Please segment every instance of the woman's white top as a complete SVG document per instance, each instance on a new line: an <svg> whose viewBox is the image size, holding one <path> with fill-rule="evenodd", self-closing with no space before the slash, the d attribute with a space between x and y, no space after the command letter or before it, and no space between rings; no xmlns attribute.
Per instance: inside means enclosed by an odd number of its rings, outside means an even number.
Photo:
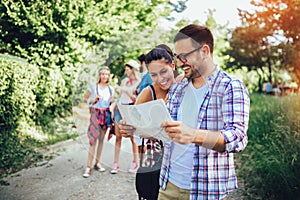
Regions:
<svg viewBox="0 0 300 200"><path fill-rule="evenodd" d="M101 87L100 85L96 84L90 84L87 89L91 94L88 100L87 101L90 107L99 108L108 108L110 105L110 100L111 98L114 94L114 88L110 86ZM97 94L101 97L98 102L92 105L89 102L96 98Z"/></svg>
<svg viewBox="0 0 300 200"><path fill-rule="evenodd" d="M126 84L129 80L129 78L125 78L122 82L122 85L120 86L121 92L121 96L119 98L119 102L122 104L128 104L133 102L130 97L131 94L132 96L133 91L136 89L139 84L139 81L137 81L133 84L130 86L126 85Z"/></svg>

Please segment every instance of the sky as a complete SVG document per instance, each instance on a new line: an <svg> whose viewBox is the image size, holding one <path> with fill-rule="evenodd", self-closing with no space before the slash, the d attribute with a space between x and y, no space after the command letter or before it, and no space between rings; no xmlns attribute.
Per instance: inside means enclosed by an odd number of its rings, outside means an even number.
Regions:
<svg viewBox="0 0 300 200"><path fill-rule="evenodd" d="M204 24L208 14L208 9L213 9L217 10L214 13L214 17L217 23L223 25L227 23L227 20L229 23L228 28L233 28L239 25L240 25L240 19L238 15L238 11L237 8L250 11L253 10L254 7L250 4L250 0L188 0L187 4L187 8L183 13L175 14L171 15L173 16L178 20L182 19L183 18L187 18L191 20L198 20Z"/></svg>

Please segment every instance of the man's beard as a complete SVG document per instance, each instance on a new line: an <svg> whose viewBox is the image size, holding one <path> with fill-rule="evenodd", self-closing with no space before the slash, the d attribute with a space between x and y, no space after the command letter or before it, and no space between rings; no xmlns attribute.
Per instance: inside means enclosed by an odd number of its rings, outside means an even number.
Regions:
<svg viewBox="0 0 300 200"><path fill-rule="evenodd" d="M193 80L195 78L201 77L202 76L200 72L198 71L200 70L195 69L195 66L190 66L190 70L192 70L192 71L187 78L189 82L190 81Z"/></svg>

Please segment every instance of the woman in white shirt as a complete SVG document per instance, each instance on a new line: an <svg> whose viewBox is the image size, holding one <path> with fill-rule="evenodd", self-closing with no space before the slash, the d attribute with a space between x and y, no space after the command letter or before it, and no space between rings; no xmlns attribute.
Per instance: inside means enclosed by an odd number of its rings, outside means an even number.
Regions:
<svg viewBox="0 0 300 200"><path fill-rule="evenodd" d="M84 97L84 101L87 102L90 108L90 123L88 129L88 136L90 145L88 154L88 158L87 167L83 175L86 178L90 176L92 171L92 163L97 144L98 142L97 150L96 159L94 167L97 171L103 172L106 170L100 165L100 160L103 147L103 142L107 128L111 125L111 115L109 109L110 105L113 100L114 89L108 85L110 78L110 72L109 68L105 67L99 70L99 75L98 82L89 86Z"/></svg>
<svg viewBox="0 0 300 200"><path fill-rule="evenodd" d="M131 60L125 64L125 72L127 76L126 78L122 80L120 87L119 103L126 105L132 105L135 103L136 97L133 93L135 89L136 89L140 82L140 78L138 77L138 73L140 66L136 61L132 60ZM116 139L115 150L113 167L112 168L111 173L114 174L118 173L119 169L119 158L122 139L119 128L118 126L115 126L115 131ZM129 169L130 170L128 171L133 173L137 171L138 165L137 158L138 160L138 148L134 141L134 137L130 137L130 139L132 144L133 156L133 160ZM116 106L114 110L114 120L117 125L121 119L121 116Z"/></svg>

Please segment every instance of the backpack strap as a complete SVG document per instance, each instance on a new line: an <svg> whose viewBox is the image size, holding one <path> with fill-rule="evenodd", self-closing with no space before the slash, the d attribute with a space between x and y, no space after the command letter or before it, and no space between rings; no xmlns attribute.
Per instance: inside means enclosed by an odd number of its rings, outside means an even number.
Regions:
<svg viewBox="0 0 300 200"><path fill-rule="evenodd" d="M112 90L110 86L108 85L109 92L110 94L110 99L112 96ZM96 84L96 91L97 95L99 95L98 90L98 84Z"/></svg>
<svg viewBox="0 0 300 200"><path fill-rule="evenodd" d="M142 138L142 151L140 161L140 165L138 166L142 167L143 158L144 154L143 156L144 152L143 153L144 149L144 138Z"/></svg>
<svg viewBox="0 0 300 200"><path fill-rule="evenodd" d="M155 90L153 85L152 84L148 86L150 86L150 89L152 93L153 100L156 100L157 99L156 96Z"/></svg>
<svg viewBox="0 0 300 200"><path fill-rule="evenodd" d="M112 96L112 90L110 86L108 85L110 96L111 98Z"/></svg>
<svg viewBox="0 0 300 200"><path fill-rule="evenodd" d="M149 84L152 94L153 100L156 100L157 99L156 94L154 88L155 87L151 84L150 86ZM160 139L159 142L161 146L162 149L163 147L163 143ZM153 146L153 148L154 148L154 147Z"/></svg>
<svg viewBox="0 0 300 200"><path fill-rule="evenodd" d="M99 95L98 90L98 83L96 83L96 91L97 95Z"/></svg>

